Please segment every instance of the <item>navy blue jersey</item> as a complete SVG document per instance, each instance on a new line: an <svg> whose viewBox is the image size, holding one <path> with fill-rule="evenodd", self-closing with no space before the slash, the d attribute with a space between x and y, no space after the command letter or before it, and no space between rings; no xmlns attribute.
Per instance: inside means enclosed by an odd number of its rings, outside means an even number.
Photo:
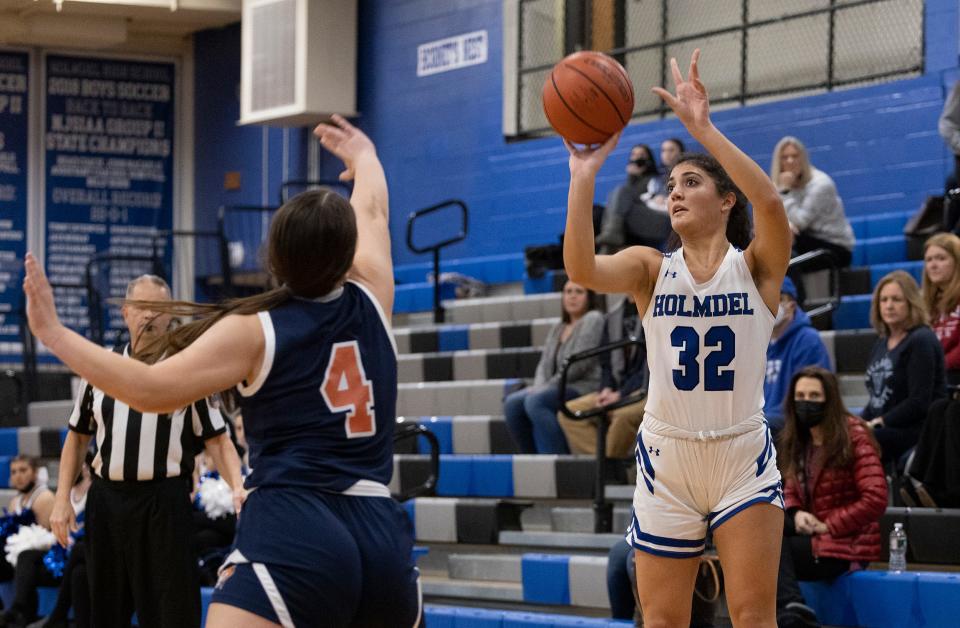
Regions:
<svg viewBox="0 0 960 628"><path fill-rule="evenodd" d="M343 288L322 299L310 300L296 298L279 307L259 314L265 337L264 359L255 382L238 386L252 470L246 481L246 487L295 486L341 492L364 480L386 485L391 480L397 383L397 361L395 345L378 302L369 290L357 283L347 282Z"/></svg>

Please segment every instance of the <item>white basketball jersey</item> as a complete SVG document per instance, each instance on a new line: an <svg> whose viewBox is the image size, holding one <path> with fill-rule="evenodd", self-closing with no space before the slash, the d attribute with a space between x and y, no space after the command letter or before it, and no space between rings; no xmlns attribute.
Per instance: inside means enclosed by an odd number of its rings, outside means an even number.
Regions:
<svg viewBox="0 0 960 628"><path fill-rule="evenodd" d="M741 251L731 245L714 276L703 284L696 284L685 263L682 248L664 256L655 288L643 319L650 376L646 412L667 425L692 432L727 429L761 413L764 404L763 389L766 366L766 353L775 318L763 302Z"/></svg>

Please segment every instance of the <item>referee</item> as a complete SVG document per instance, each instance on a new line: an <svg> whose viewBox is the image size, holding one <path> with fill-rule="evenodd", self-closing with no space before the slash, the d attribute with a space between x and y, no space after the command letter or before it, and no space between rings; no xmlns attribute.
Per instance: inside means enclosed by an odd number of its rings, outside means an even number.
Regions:
<svg viewBox="0 0 960 628"><path fill-rule="evenodd" d="M69 430L61 455L58 486L50 524L59 541L65 546L69 530L77 529L69 495L79 472L92 435L96 435L97 452L92 465L94 481L88 496L85 519L92 625L98 628L128 628L134 609L142 628L165 628L200 627L201 609L197 563L191 549L192 524L191 489L195 455L205 448L237 496L242 490L239 460L219 410L202 399L172 414L141 413L84 382L69 422ZM121 313L130 334L130 344L122 349L124 355L134 354L167 329L172 317L124 305ZM168 285L161 278L146 274L129 283L126 294L128 300L158 301L171 299Z"/></svg>

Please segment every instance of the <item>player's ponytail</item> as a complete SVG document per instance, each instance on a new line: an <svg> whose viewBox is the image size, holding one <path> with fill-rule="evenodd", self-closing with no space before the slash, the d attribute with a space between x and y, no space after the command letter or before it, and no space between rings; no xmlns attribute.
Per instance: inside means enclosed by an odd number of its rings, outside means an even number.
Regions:
<svg viewBox="0 0 960 628"><path fill-rule="evenodd" d="M278 287L258 295L230 300L219 304L202 304L180 301L126 301L130 305L155 312L198 319L170 330L138 351L135 357L149 363L171 356L187 347L218 321L231 314L248 315L273 309L296 297L311 299L323 296L333 291L343 280L352 265L357 243L357 225L353 209L348 201L331 190L319 189L302 193L291 199L278 210L270 226L266 264Z"/></svg>

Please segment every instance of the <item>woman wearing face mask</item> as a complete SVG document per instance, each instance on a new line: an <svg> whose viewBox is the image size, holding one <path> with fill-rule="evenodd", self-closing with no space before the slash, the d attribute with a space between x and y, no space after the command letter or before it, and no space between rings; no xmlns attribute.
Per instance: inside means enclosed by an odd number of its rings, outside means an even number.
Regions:
<svg viewBox="0 0 960 628"><path fill-rule="evenodd" d="M778 626L783 627L817 625L815 614L804 602L797 580L828 580L879 559L881 550L879 522L887 506L887 486L876 442L864 422L850 413L843 404L836 378L831 372L819 367L806 367L792 378L784 410L785 424L778 442L778 462L784 481L786 516L777 591Z"/></svg>

